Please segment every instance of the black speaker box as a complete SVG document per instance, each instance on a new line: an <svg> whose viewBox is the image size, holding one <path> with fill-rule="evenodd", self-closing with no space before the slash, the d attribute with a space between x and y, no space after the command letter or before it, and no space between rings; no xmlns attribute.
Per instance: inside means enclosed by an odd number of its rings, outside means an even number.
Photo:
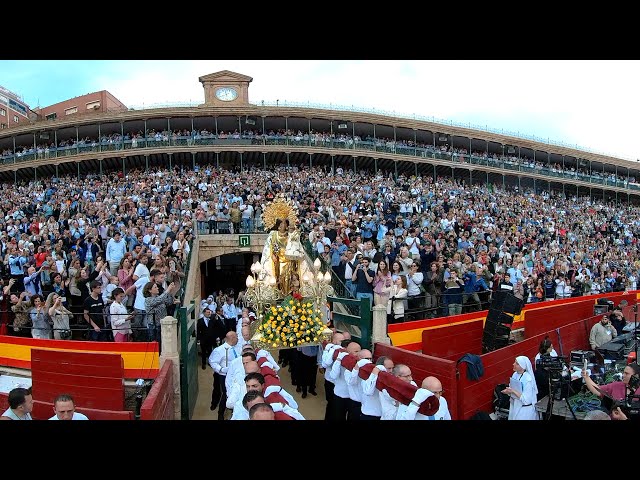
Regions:
<svg viewBox="0 0 640 480"><path fill-rule="evenodd" d="M516 315L520 314L523 306L523 300L516 297L510 292L505 290L498 290L493 293L490 308Z"/></svg>
<svg viewBox="0 0 640 480"><path fill-rule="evenodd" d="M509 325L513 323L514 317L510 315L501 312L501 311L490 309L486 318L486 324L507 324Z"/></svg>

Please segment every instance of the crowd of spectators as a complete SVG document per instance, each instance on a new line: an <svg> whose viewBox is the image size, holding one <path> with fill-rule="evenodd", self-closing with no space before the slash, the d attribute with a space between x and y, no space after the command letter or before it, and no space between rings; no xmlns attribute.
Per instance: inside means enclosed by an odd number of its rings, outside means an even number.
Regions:
<svg viewBox="0 0 640 480"><path fill-rule="evenodd" d="M108 302L118 286L125 291L124 307L134 307L129 320L120 309L116 317L126 326L143 329L149 322L144 312L178 293L192 237L199 233L239 233L260 230L263 205L281 191L292 198L299 208L301 226L318 255L322 257L355 296L367 296L379 302L387 302L392 322L404 319L404 309L421 311L421 318L478 309L508 276L516 294L528 302L636 288L640 259L635 248L640 230L640 208L629 205L616 205L599 200L544 192L512 191L497 185L471 185L446 178L406 176L393 177L392 173L322 168L271 166L266 169L232 170L205 165L192 170L161 169L46 179L6 186L0 205L0 273L3 279L5 322L12 325L11 331L35 327L30 334L51 336L47 325L64 324L65 315L70 317L70 323L91 326L93 339L107 324L94 325L84 302L98 290L102 301ZM161 287L146 292L152 301L147 309L141 278L154 280ZM367 256L372 282L352 270ZM397 301L405 289L408 300Z"/></svg>
<svg viewBox="0 0 640 480"><path fill-rule="evenodd" d="M266 131L249 129L213 132L206 129L196 130L181 129L167 130L147 129L146 134L142 130L119 133L104 134L99 138L84 137L80 138L61 139L57 144L53 141L38 144L18 145L15 149L16 160L35 158L42 159L50 158L57 149L64 156L76 149L79 153L96 152L100 149L117 150L127 148L141 148L147 146L168 146L201 144L209 140L247 140L254 144L266 143L320 146L332 145L338 148L370 149L410 155L448 157L453 161L461 163L468 163L471 156L495 164L504 164L531 169L553 175L567 175L589 181L589 177L597 182L608 181L626 187L637 182L634 175L627 177L612 171L607 172L588 168L588 164L576 162L565 165L546 162L523 155L490 153L486 150L473 150L470 156L468 149L454 147L448 144L437 145L406 139L362 136L336 131L307 131L287 129L274 129ZM11 149L4 149L0 154L0 161L6 162L13 158L15 152Z"/></svg>

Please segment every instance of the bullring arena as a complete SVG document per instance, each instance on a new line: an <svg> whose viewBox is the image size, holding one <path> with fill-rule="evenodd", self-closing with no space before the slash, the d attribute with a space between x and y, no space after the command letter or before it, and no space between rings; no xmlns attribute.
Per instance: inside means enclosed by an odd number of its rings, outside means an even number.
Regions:
<svg viewBox="0 0 640 480"><path fill-rule="evenodd" d="M509 383L517 356L533 359L547 337L570 369L573 351L594 351L593 377L598 359L611 370L633 362L639 258L637 244L640 227L640 170L636 162L488 131L432 121L314 105L250 103L251 77L226 70L199 77L205 93L202 104L132 110L106 91L36 110L17 126L0 130L0 179L5 193L0 201L3 263L0 344L0 394L4 412L11 389L32 387L33 419L49 419L57 395L72 395L77 411L92 419L226 420L240 412L248 387L241 360L244 344L254 345L255 368L259 404L268 404L276 419L469 419L483 412L495 417L495 386ZM299 290L330 330L323 338L289 349L251 342L268 311L263 304L283 305L266 297L269 285L254 268L273 252L263 215L278 197L287 198L296 209L290 232L297 228L310 278L297 278ZM619 305L623 318L619 334L627 342L615 352L590 345L590 330ZM517 305L512 311L495 300L506 290ZM586 396L579 374L571 383L573 393ZM539 418L546 414L547 400L534 398ZM367 260L373 276L358 267ZM110 298L121 287L126 297Z"/></svg>

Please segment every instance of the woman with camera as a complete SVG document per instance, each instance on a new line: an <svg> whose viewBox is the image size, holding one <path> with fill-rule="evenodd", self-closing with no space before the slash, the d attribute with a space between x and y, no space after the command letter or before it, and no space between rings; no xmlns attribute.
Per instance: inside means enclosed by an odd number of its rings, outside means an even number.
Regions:
<svg viewBox="0 0 640 480"><path fill-rule="evenodd" d="M53 323L53 335L55 340L66 340L71 339L70 320L73 313L63 306L63 298L57 292L53 292L48 295L45 304L45 311L47 312Z"/></svg>

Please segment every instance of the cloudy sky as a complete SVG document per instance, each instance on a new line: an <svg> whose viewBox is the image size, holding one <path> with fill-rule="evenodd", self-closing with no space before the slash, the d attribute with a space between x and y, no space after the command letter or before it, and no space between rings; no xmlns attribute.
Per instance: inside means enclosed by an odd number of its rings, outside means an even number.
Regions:
<svg viewBox="0 0 640 480"><path fill-rule="evenodd" d="M395 112L399 115L429 117L541 138L633 160L640 158L640 146L638 141L640 101L638 90L640 61L382 61L261 60L221 61L89 61L69 60L25 61L0 61L0 85L20 95L31 107L50 105L82 94L106 89L129 107L204 101L204 94L198 76L226 69L254 77L249 90L250 102L272 101L351 106L366 109Z"/></svg>

